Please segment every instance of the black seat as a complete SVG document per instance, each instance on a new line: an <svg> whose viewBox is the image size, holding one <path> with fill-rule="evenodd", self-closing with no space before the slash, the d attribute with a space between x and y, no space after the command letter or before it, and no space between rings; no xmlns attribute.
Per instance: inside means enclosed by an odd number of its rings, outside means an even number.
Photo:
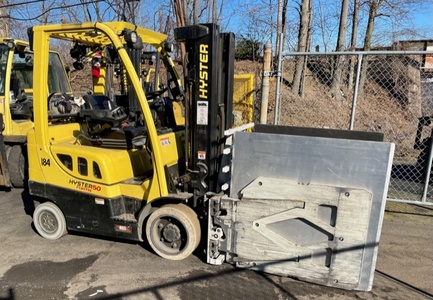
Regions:
<svg viewBox="0 0 433 300"><path fill-rule="evenodd" d="M146 127L137 127L127 126L123 128L111 128L104 130L98 135L91 138L90 139L93 145L98 146L105 148L129 149L134 148L142 148L146 143L147 135L147 131Z"/></svg>
<svg viewBox="0 0 433 300"><path fill-rule="evenodd" d="M13 119L33 119L33 102L32 98L27 96L24 91L21 87L21 80L16 77L11 77L10 88L13 93L14 101L10 103L10 108L11 114Z"/></svg>
<svg viewBox="0 0 433 300"><path fill-rule="evenodd" d="M93 145L108 148L117 148L121 149L140 148L144 146L146 142L147 131L146 127L141 127L123 126L122 122L128 118L125 109L121 106L117 106L106 96L86 95L82 97L86 101L85 108L81 110L79 114L83 121L88 127L88 132L90 136L88 139Z"/></svg>

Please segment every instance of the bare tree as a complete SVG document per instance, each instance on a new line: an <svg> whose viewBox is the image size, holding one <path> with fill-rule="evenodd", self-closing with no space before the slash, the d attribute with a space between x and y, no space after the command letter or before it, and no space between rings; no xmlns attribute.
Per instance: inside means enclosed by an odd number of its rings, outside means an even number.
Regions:
<svg viewBox="0 0 433 300"><path fill-rule="evenodd" d="M224 4L224 0L220 0L219 5L217 0L208 1L190 0L173 0L173 5L176 18L176 23L177 27L187 26L191 24L196 24L200 22L205 18L204 13L208 10L210 10L210 14L208 14L208 21L209 19L209 15L212 22L219 24L223 11ZM185 49L183 44L180 44L182 61L185 56Z"/></svg>
<svg viewBox="0 0 433 300"><path fill-rule="evenodd" d="M238 26L237 30L235 32L237 36L240 36L263 43L273 42L276 29L275 23L273 17L273 10L274 8L269 1L261 0L254 2L247 2L242 4L237 8L240 13L240 17L243 21L242 26Z"/></svg>
<svg viewBox="0 0 433 300"><path fill-rule="evenodd" d="M283 19L282 21L283 4L283 0L278 0L277 7L277 13L276 38L275 56L278 57L279 57L280 42L280 34L282 31L282 27Z"/></svg>
<svg viewBox="0 0 433 300"><path fill-rule="evenodd" d="M310 16L308 25L307 38L306 51L309 52L309 50L311 47L311 40L312 20L312 0L310 0L310 8L309 6ZM304 97L304 95L305 89L304 89L306 77L305 74L307 68L308 62L308 58L307 56L304 60L303 69L303 76L301 77L300 96L303 97Z"/></svg>
<svg viewBox="0 0 433 300"><path fill-rule="evenodd" d="M414 4L423 2L422 1L412 0L371 0L367 2L369 11L367 26L364 39L364 50L369 52L372 48L373 33L375 26L375 20L379 17L385 17L392 21L399 22L403 22L405 18L409 15ZM406 75L409 83L407 89L404 91L405 95L405 101L400 101L399 104L404 106L406 110L411 112L412 115L419 117L421 116L421 107L422 99L421 95L420 72L419 66L415 62L411 64L407 64ZM359 82L359 90L358 95L361 100L364 97L368 74L369 64L368 56L364 56L361 67L361 74ZM416 118L412 126L416 129ZM398 58L398 62L402 63L403 59ZM405 59L411 60L406 57Z"/></svg>
<svg viewBox="0 0 433 300"><path fill-rule="evenodd" d="M199 19L199 12L198 14L199 8L200 0L193 0L193 24L197 24Z"/></svg>
<svg viewBox="0 0 433 300"><path fill-rule="evenodd" d="M0 36L4 37L8 37L9 35L9 19L7 18L6 7L4 7L6 3L6 0L0 0L0 6L2 6L0 9Z"/></svg>
<svg viewBox="0 0 433 300"><path fill-rule="evenodd" d="M366 30L365 32L363 50L366 51L370 51L372 46L373 37L373 33L375 29L375 20L379 17L384 17L390 20L395 26L399 23L402 28L404 26L404 22L408 19L416 6L424 2L423 0L369 0L364 3L368 6L368 17ZM362 64L359 85L359 96L363 98L364 86L366 81L368 65L368 58L364 57Z"/></svg>
<svg viewBox="0 0 433 300"><path fill-rule="evenodd" d="M176 16L176 21L177 27L183 27L188 25L187 21L188 21L186 13L186 9L187 5L186 0L174 0L173 5L174 3L174 9ZM181 62L183 62L185 58L186 54L186 50L184 42L180 44L181 52Z"/></svg>
<svg viewBox="0 0 433 300"><path fill-rule="evenodd" d="M55 4L54 0L47 4L46 1L42 1L41 7L41 11L47 13L41 14L41 15L38 19L39 23L43 25L45 25L49 23L49 19L51 10Z"/></svg>
<svg viewBox="0 0 433 300"><path fill-rule="evenodd" d="M307 52L309 44L310 36L310 27L312 15L311 13L312 9L312 0L303 0L301 4L300 11L300 22L297 52ZM305 72L306 58L305 56L297 56L296 61L295 71L292 88L292 91L297 94L302 94L301 87L301 80Z"/></svg>
<svg viewBox="0 0 433 300"><path fill-rule="evenodd" d="M213 23L217 23L218 22L217 19L217 0L213 0L212 3L212 21Z"/></svg>
<svg viewBox="0 0 433 300"><path fill-rule="evenodd" d="M338 37L336 49L337 52L343 51L345 47L345 38L347 31L347 23L349 4L349 0L343 0L342 2L340 18ZM334 62L332 81L331 86L331 90L333 94L336 99L340 99L341 97L340 89L342 77L343 59L343 55L336 55Z"/></svg>
<svg viewBox="0 0 433 300"><path fill-rule="evenodd" d="M357 42L358 28L359 22L359 18L360 0L354 0L354 4L352 18L352 25L351 36L350 47L350 51L355 51ZM350 61L349 73L348 86L350 89L352 86L354 81L353 80L355 69L355 59L352 58Z"/></svg>
<svg viewBox="0 0 433 300"><path fill-rule="evenodd" d="M279 58L280 52L279 54L280 47L280 43L284 41L280 40L281 36L280 33L282 33L284 37L286 33L286 28L287 10L288 0L278 0L278 5L276 33L276 39L275 56Z"/></svg>
<svg viewBox="0 0 433 300"><path fill-rule="evenodd" d="M330 1L324 0L315 0L314 7L314 11L311 13L315 16L312 20L312 33L319 40L315 41L317 46L319 44L319 49L325 52L332 51L335 49L334 42L338 29L338 23L340 18L340 14L341 8L337 3L330 3Z"/></svg>
<svg viewBox="0 0 433 300"><path fill-rule="evenodd" d="M82 3L85 1L81 0L80 1L81 5L79 9L75 8L77 7L72 7L66 8L62 10L62 14L59 20L63 23L67 23L72 22L70 23L80 22L97 21L97 20L93 20L92 16L91 7L90 8L88 3ZM99 15L99 11L95 10L97 18L98 19L100 19ZM62 1L61 5L66 5L68 1Z"/></svg>
<svg viewBox="0 0 433 300"><path fill-rule="evenodd" d="M374 27L376 17L378 17L378 11L381 6L385 0L370 0L366 2L369 6L369 11L366 31L365 34L363 51L370 51L371 49L372 38ZM358 94L361 99L364 95L364 88L366 80L367 75L368 63L368 57L364 57L361 68L361 74L359 82L359 92Z"/></svg>
<svg viewBox="0 0 433 300"><path fill-rule="evenodd" d="M137 13L139 6L140 2L138 1L134 1L114 0L110 0L112 1L107 1L108 4L118 17L117 17L119 21L125 21L136 24L137 15Z"/></svg>

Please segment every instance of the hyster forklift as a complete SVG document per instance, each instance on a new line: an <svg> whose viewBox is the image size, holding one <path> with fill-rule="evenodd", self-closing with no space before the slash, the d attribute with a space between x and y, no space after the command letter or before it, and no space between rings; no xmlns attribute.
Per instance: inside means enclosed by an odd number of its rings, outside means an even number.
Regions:
<svg viewBox="0 0 433 300"><path fill-rule="evenodd" d="M24 187L27 172L26 147L27 131L33 127L33 53L30 51L28 43L20 40L16 40L9 38L0 38L0 124L2 124L0 138L0 186L9 187ZM70 87L65 68L62 63L59 54L53 51L49 51L49 60L47 84L44 85L48 89L49 93L70 92Z"/></svg>
<svg viewBox="0 0 433 300"><path fill-rule="evenodd" d="M34 128L30 129L27 136L29 163L29 193L38 204L33 215L34 226L41 236L48 239L58 239L70 231L82 232L137 241L147 240L154 252L164 258L178 260L186 258L198 248L209 264L231 263L239 267L287 276L339 288L363 290L371 290L394 147L379 140L384 136L354 132L256 125L253 132L246 132L244 127L232 129L233 116L231 107L233 88L234 34L220 32L216 24L201 24L174 30L177 42L185 44L187 56L184 62L184 82L180 79L170 56L171 47L166 35L123 22L35 26L29 30L29 40L33 49L35 74L33 87ZM98 66L93 93L82 97L87 102L77 112L52 115L48 113L47 104L54 99L79 97L66 91L52 94L45 88L48 79L50 39L70 40L81 52L97 53ZM157 51L168 74L155 91L146 91L143 87L142 53ZM112 89L109 85L116 81L104 69L118 69L120 89ZM177 105L184 106L184 118L177 118L173 108Z"/></svg>

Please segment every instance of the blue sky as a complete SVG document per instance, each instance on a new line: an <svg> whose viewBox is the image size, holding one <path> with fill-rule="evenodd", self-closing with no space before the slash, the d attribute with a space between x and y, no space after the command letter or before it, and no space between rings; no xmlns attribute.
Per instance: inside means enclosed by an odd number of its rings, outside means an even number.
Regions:
<svg viewBox="0 0 433 300"><path fill-rule="evenodd" d="M386 46L391 44L392 40L417 39L433 39L433 0L426 0L423 5L411 5L410 10L413 14L401 24L396 23L401 20L384 17L377 18L373 43L377 45ZM276 0L218 0L218 4L223 1L225 18L222 23L229 26L225 29L233 31L237 34L246 36L246 30L248 21L248 10L258 7L260 8L255 12L267 21L271 18L269 12L269 3L273 4L272 15L276 14ZM340 12L341 1L331 0L313 0L313 22L318 22L320 8L323 15L327 20L327 28L322 31L313 23L313 44L329 45L327 51L331 50L338 34L338 16ZM161 8L167 13L170 1L164 0L141 0L137 14L143 15L142 26L148 26L153 29L157 16L156 11ZM288 17L288 28L287 39L291 44L295 44L297 39L298 13L296 9L297 1L289 0ZM40 14L41 2L24 6L15 6L12 15L25 20L32 16ZM367 13L364 7L359 28L358 47L362 42L365 30ZM50 17L53 22L59 22L63 12L62 8L50 11ZM275 33L270 34L270 29L266 28L260 42L269 42L271 36L275 39ZM31 22L20 21L18 29L24 32L26 27L31 25ZM72 8L76 13L80 14L80 7ZM76 4L78 1L68 0L67 3ZM106 2L100 2L101 7L107 7ZM28 2L30 0L20 0L14 3ZM106 14L108 18L112 14ZM274 23L276 18L272 17Z"/></svg>
<svg viewBox="0 0 433 300"><path fill-rule="evenodd" d="M382 15L390 15L376 18L372 44L374 46L390 46L394 41L409 40L433 39L433 0L428 0L421 4L405 6L402 4L400 8L409 12L404 18L400 16L396 17L396 11L389 12L384 5L379 11ZM320 19L320 14L319 5L322 5L322 13L327 16L334 16L327 19L328 23L325 32L321 31L317 24L313 29L312 45L320 45L321 50L332 51L335 49L335 45L338 33L338 26L341 3L334 0L314 0L313 5L316 5L313 14L313 26L315 25L314 20ZM366 7L361 7L360 20L358 31L358 36L357 47L362 47L368 18L368 11ZM348 29L348 35L346 38L346 45L349 45L351 30L351 23ZM292 39L296 40L296 35L292 35Z"/></svg>
<svg viewBox="0 0 433 300"><path fill-rule="evenodd" d="M433 1L428 4L425 5L425 9L424 9L417 14L415 18L415 22L419 27L424 28L428 30L429 28L429 32L427 34L427 38L432 39L433 39Z"/></svg>

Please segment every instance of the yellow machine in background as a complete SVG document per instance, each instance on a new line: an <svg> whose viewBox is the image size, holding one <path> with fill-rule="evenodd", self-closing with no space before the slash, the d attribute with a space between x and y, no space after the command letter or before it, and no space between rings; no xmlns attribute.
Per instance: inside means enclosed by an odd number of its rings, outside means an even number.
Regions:
<svg viewBox="0 0 433 300"><path fill-rule="evenodd" d="M0 144L0 162L0 185L8 187L23 187L25 182L27 170L26 147L27 133L33 126L33 53L29 48L28 42L6 38L0 38L0 113L2 117L1 125L3 140ZM49 93L67 92L71 90L67 78L65 68L62 63L59 54L53 51L49 51L48 61L49 61L47 82L43 85Z"/></svg>
<svg viewBox="0 0 433 300"><path fill-rule="evenodd" d="M240 126L246 124L253 122L254 100L255 91L254 84L254 74L234 74L234 88L233 101L234 127Z"/></svg>

